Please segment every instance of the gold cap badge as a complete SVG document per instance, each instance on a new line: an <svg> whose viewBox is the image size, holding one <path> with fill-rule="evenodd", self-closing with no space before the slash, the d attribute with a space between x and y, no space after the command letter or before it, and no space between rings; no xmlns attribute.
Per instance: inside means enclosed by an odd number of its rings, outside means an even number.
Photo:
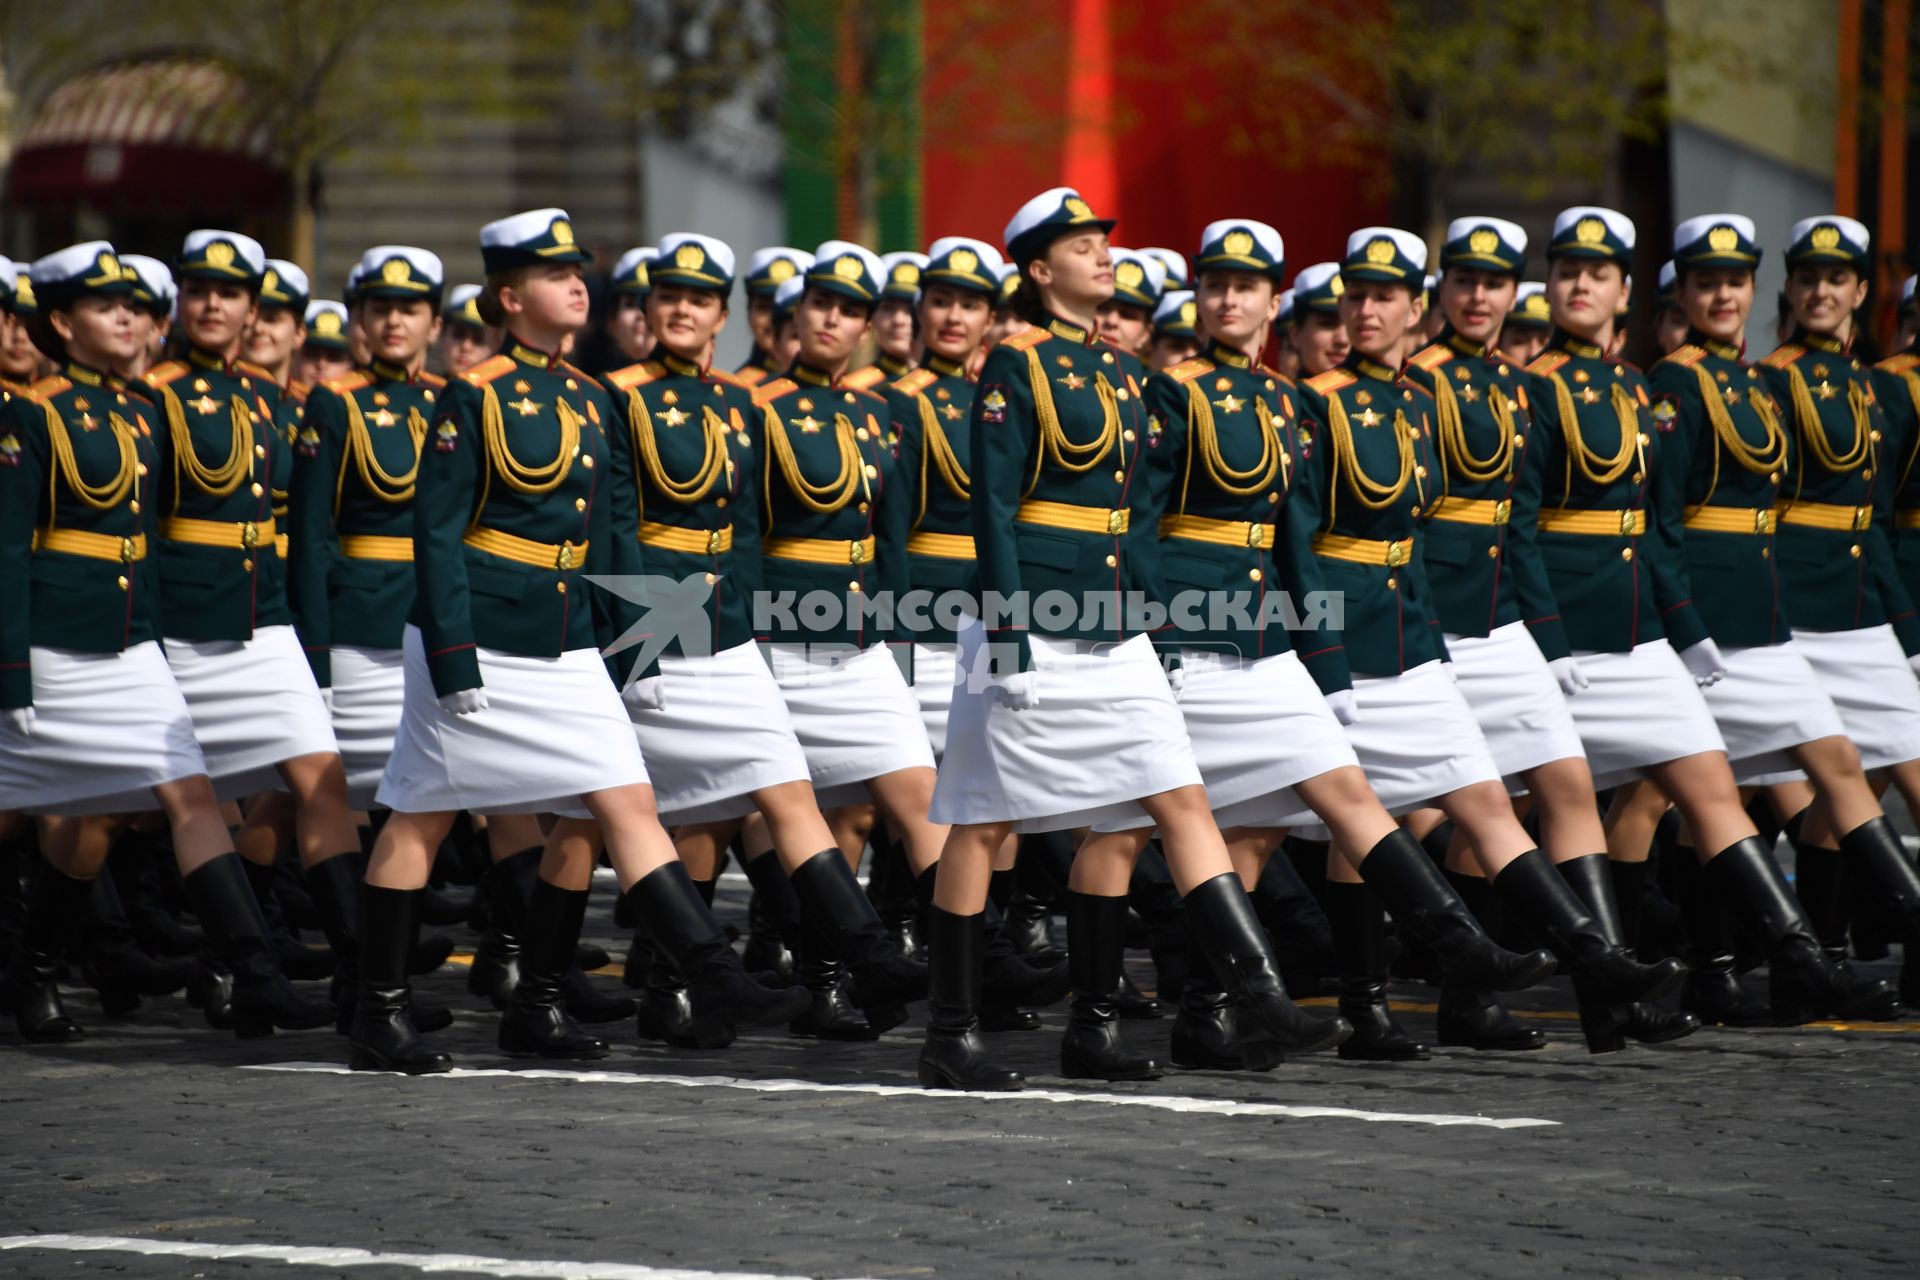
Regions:
<svg viewBox="0 0 1920 1280"><path fill-rule="evenodd" d="M791 259L783 258L777 258L768 265L766 274L769 279L777 284L793 277L796 271L795 263Z"/></svg>
<svg viewBox="0 0 1920 1280"><path fill-rule="evenodd" d="M1197 304L1189 300L1181 304L1179 311L1180 320L1184 323L1191 325L1197 321Z"/></svg>
<svg viewBox="0 0 1920 1280"><path fill-rule="evenodd" d="M1708 244L1715 251L1727 251L1735 249L1738 244L1738 234L1734 228L1727 226L1716 226L1708 234Z"/></svg>
<svg viewBox="0 0 1920 1280"><path fill-rule="evenodd" d="M1145 274L1143 268L1139 264L1129 261L1121 263L1115 270L1116 283L1123 287L1136 288L1142 283Z"/></svg>
<svg viewBox="0 0 1920 1280"><path fill-rule="evenodd" d="M1582 244L1598 244L1603 242L1605 237L1605 224L1601 219L1590 217L1579 221L1575 228L1575 239Z"/></svg>
<svg viewBox="0 0 1920 1280"><path fill-rule="evenodd" d="M1473 230L1469 237L1469 247L1472 253L1485 255L1494 253L1499 248L1499 238L1496 232L1487 228Z"/></svg>
<svg viewBox="0 0 1920 1280"><path fill-rule="evenodd" d="M1094 215L1089 205L1082 199L1078 197L1070 197L1065 200L1063 207L1072 221L1076 222L1094 220Z"/></svg>
<svg viewBox="0 0 1920 1280"><path fill-rule="evenodd" d="M957 249L949 256L949 264L951 269L962 274L971 274L977 269L979 262L977 255L968 249Z"/></svg>
<svg viewBox="0 0 1920 1280"><path fill-rule="evenodd" d="M702 267L706 259L704 251L697 243L684 243L676 248L673 261L677 267L690 270Z"/></svg>
<svg viewBox="0 0 1920 1280"><path fill-rule="evenodd" d="M838 277L845 280L856 281L861 277L864 271L864 265L858 256L847 254L837 259L833 265L833 273Z"/></svg>
<svg viewBox="0 0 1920 1280"><path fill-rule="evenodd" d="M1224 237L1223 246L1225 253L1238 257L1245 257L1250 255L1254 247L1254 238L1250 233L1243 230L1238 230L1229 233Z"/></svg>
<svg viewBox="0 0 1920 1280"><path fill-rule="evenodd" d="M402 284L410 281L410 267L406 259L397 257L388 260L381 268L381 277L383 282L389 284Z"/></svg>
<svg viewBox="0 0 1920 1280"><path fill-rule="evenodd" d="M1372 241L1366 246L1365 255L1368 262L1375 264L1388 264L1394 259L1395 247L1391 239L1383 237Z"/></svg>
<svg viewBox="0 0 1920 1280"><path fill-rule="evenodd" d="M917 264L910 262L901 262L896 264L892 272L892 279L894 283L917 285L920 277L920 269Z"/></svg>
<svg viewBox="0 0 1920 1280"><path fill-rule="evenodd" d="M217 268L229 267L234 262L235 252L233 245L224 241L217 241L207 246L203 256L207 263Z"/></svg>
<svg viewBox="0 0 1920 1280"><path fill-rule="evenodd" d="M1812 245L1815 249L1828 250L1838 247L1841 238L1838 228L1830 224L1823 224L1813 229L1810 237Z"/></svg>
<svg viewBox="0 0 1920 1280"><path fill-rule="evenodd" d="M558 219L552 224L551 231L552 239L559 245L572 245L574 241L574 233L569 222L564 219Z"/></svg>

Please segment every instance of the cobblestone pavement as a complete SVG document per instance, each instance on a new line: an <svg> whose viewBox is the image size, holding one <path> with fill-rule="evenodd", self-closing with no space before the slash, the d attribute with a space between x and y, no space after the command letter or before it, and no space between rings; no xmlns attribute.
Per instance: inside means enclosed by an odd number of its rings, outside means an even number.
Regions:
<svg viewBox="0 0 1920 1280"><path fill-rule="evenodd" d="M607 1027L615 1055L568 1077L499 1056L493 1026L451 968L420 982L427 996L456 1005L457 1027L437 1039L474 1073L418 1080L258 1067L345 1063L344 1042L325 1032L241 1043L207 1030L178 999L158 1000L121 1022L74 998L90 1036L74 1046L27 1048L0 1031L0 1276L412 1276L463 1253L517 1262L496 1275L614 1275L753 1274L888 1277L1411 1275L1914 1276L1920 1233L1914 1145L1920 1098L1920 1025L1705 1032L1673 1045L1590 1058L1579 1041L1563 982L1525 997L1554 1040L1548 1050L1510 1056L1438 1049L1430 1063L1376 1067L1314 1056L1265 1074L1171 1072L1157 1083L1094 1088L1054 1076L1063 1007L1046 1011L1047 1031L995 1037L996 1048L1045 1095L998 1098L925 1094L912 1087L917 1021L870 1045L827 1045L753 1032L724 1054L685 1053L635 1042L630 1023ZM274 1259L140 1255L129 1242L95 1253L21 1238L59 1234L193 1244L303 1246L323 1251ZM1428 989L1402 987L1410 1029L1432 1035ZM1128 1024L1134 1042L1164 1056L1170 1021ZM361 1266L338 1248L419 1256ZM1245 1104L1346 1110L1308 1116ZM782 1079L844 1088L771 1090ZM1553 1123L1496 1127L1459 1118Z"/></svg>

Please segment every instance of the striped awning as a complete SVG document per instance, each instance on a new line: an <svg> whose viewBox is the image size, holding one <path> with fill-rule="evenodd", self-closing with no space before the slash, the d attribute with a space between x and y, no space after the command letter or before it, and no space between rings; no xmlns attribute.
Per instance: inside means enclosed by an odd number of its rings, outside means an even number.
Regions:
<svg viewBox="0 0 1920 1280"><path fill-rule="evenodd" d="M16 143L17 152L42 147L99 144L172 146L272 159L271 136L260 112L249 109L246 87L233 73L213 63L181 61L150 61L109 65L77 76L56 88L40 106Z"/></svg>
<svg viewBox="0 0 1920 1280"><path fill-rule="evenodd" d="M184 60L156 60L110 64L79 74L56 88L35 108L16 141L8 176L11 199L31 207L86 206L111 209L164 208L271 208L285 201L285 176L266 117L237 75L216 63Z"/></svg>

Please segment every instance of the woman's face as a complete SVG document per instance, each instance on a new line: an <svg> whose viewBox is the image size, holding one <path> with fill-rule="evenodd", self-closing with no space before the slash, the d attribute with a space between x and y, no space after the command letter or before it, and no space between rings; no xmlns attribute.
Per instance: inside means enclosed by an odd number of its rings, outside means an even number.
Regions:
<svg viewBox="0 0 1920 1280"><path fill-rule="evenodd" d="M1546 292L1554 323L1575 336L1590 340L1607 330L1628 300L1626 280L1621 265L1607 260L1562 256L1550 263Z"/></svg>
<svg viewBox="0 0 1920 1280"><path fill-rule="evenodd" d="M1437 286L1440 311L1456 333L1469 342L1487 345L1494 341L1507 314L1511 310L1518 287L1518 280L1510 275L1457 268L1444 271Z"/></svg>
<svg viewBox="0 0 1920 1280"><path fill-rule="evenodd" d="M1246 350L1265 337L1278 314L1280 298L1268 277L1246 271L1211 270L1202 273L1197 283L1196 300L1206 333L1234 349Z"/></svg>
<svg viewBox="0 0 1920 1280"><path fill-rule="evenodd" d="M1725 267L1695 267L1682 272L1677 282L1676 301L1688 324L1717 341L1737 345L1742 342L1755 295L1754 275L1750 269Z"/></svg>
<svg viewBox="0 0 1920 1280"><path fill-rule="evenodd" d="M990 300L979 292L936 283L924 289L920 302L921 333L927 350L945 359L965 363L984 340L993 313Z"/></svg>
<svg viewBox="0 0 1920 1280"><path fill-rule="evenodd" d="M1806 332L1831 337L1845 337L1853 315L1865 301L1868 282L1850 266L1841 264L1803 264L1790 271L1786 284L1786 295L1795 320Z"/></svg>
<svg viewBox="0 0 1920 1280"><path fill-rule="evenodd" d="M200 349L224 355L235 355L255 315L256 297L242 285L221 281L190 278L182 282L179 306L179 319L188 340Z"/></svg>
<svg viewBox="0 0 1920 1280"><path fill-rule="evenodd" d="M821 370L836 372L843 368L869 329L869 305L817 286L809 286L795 310L795 322L801 357L808 365Z"/></svg>
<svg viewBox="0 0 1920 1280"><path fill-rule="evenodd" d="M875 308L872 323L876 346L883 353L898 360L911 360L913 352L914 320L912 303L899 299L883 299Z"/></svg>
<svg viewBox="0 0 1920 1280"><path fill-rule="evenodd" d="M659 343L681 359L703 364L707 361L715 340L725 326L728 313L722 296L713 290L689 288L682 285L659 285L648 299L646 323Z"/></svg>
<svg viewBox="0 0 1920 1280"><path fill-rule="evenodd" d="M1090 314L1113 295L1114 275L1107 233L1096 230L1061 237L1051 244L1044 255L1029 265L1028 271L1035 284L1077 314Z"/></svg>
<svg viewBox="0 0 1920 1280"><path fill-rule="evenodd" d="M140 348L135 330L133 307L126 297L85 296L75 300L68 309L50 312L50 324L66 345L72 359L94 368L107 369L134 356Z"/></svg>
<svg viewBox="0 0 1920 1280"><path fill-rule="evenodd" d="M1312 377L1337 367L1345 361L1351 349L1351 341L1347 330L1339 315L1308 309L1301 313L1291 333L1290 340L1297 355L1301 376Z"/></svg>

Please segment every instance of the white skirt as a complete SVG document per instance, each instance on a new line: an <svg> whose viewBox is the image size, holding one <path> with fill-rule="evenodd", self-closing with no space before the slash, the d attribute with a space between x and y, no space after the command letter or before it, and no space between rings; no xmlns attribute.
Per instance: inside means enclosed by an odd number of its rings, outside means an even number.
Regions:
<svg viewBox="0 0 1920 1280"><path fill-rule="evenodd" d="M1238 827L1283 827L1300 819L1309 809L1292 789L1294 784L1358 762L1345 732L1310 675L1292 651L1252 661L1212 651L1192 650L1181 653L1184 684L1178 703L1217 824L1223 830ZM1151 825L1151 819L1141 813L1096 826L1100 830L1125 830Z"/></svg>
<svg viewBox="0 0 1920 1280"><path fill-rule="evenodd" d="M1846 730L1822 683L1794 641L1779 644L1723 649L1726 676L1701 692L1724 740L1736 781L1742 785L1765 785L1792 777L1805 777L1786 749L1826 737L1845 736Z"/></svg>
<svg viewBox="0 0 1920 1280"><path fill-rule="evenodd" d="M1497 627L1487 637L1446 636L1458 689L1478 722L1487 746L1503 776L1511 780L1523 772L1557 760L1584 756L1583 749L1566 697L1524 623L1516 622ZM1510 783L1510 791L1523 792L1524 784Z"/></svg>
<svg viewBox="0 0 1920 1280"><path fill-rule="evenodd" d="M867 780L904 769L935 766L917 703L888 646L878 645L862 650L849 645L769 645L768 662L783 698L822 809L868 801Z"/></svg>
<svg viewBox="0 0 1920 1280"><path fill-rule="evenodd" d="M1889 625L1862 629L1824 632L1794 630L1793 639L1822 685L1860 754L1864 768L1873 771L1920 757L1920 685Z"/></svg>
<svg viewBox="0 0 1920 1280"><path fill-rule="evenodd" d="M1590 684L1567 701L1588 757L1597 790L1638 778L1646 767L1706 752L1725 751L1725 744L1697 684L1669 643L1663 639L1640 644L1628 652L1579 651L1574 655Z"/></svg>
<svg viewBox="0 0 1920 1280"><path fill-rule="evenodd" d="M980 674L987 669L986 633L977 620L967 620L959 634L957 666L966 677L954 690L946 750L930 814L936 823L1011 822L1017 832L1041 832L1109 822L1141 813L1139 799L1202 781L1180 711L1148 637L1139 635L1118 645L1096 645L1035 635L1030 638L1039 705L1018 711L1005 704Z"/></svg>
<svg viewBox="0 0 1920 1280"><path fill-rule="evenodd" d="M472 715L454 716L439 707L418 628L409 625L403 635L405 694L403 716L376 801L399 812L552 813L583 819L592 816L581 798L586 794L650 781L622 701L596 649L571 649L554 658L530 657L481 648L476 651L488 707Z"/></svg>
<svg viewBox="0 0 1920 1280"><path fill-rule="evenodd" d="M74 815L149 811L159 808L152 786L207 773L187 707L158 644L149 640L118 653L96 654L40 647L29 650L35 718L30 734L22 735L0 718L0 811Z"/></svg>
<svg viewBox="0 0 1920 1280"><path fill-rule="evenodd" d="M937 763L944 758L948 721L958 676L957 645L942 643L916 643L913 647L913 677L912 690L919 705L922 720Z"/></svg>
<svg viewBox="0 0 1920 1280"><path fill-rule="evenodd" d="M221 802L286 788L276 766L300 756L338 753L331 720L292 626L278 625L257 629L248 641L192 641L170 638L163 641L168 662L192 717L193 729Z"/></svg>
<svg viewBox="0 0 1920 1280"><path fill-rule="evenodd" d="M375 798L393 748L404 705L404 658L401 650L335 646L331 648L332 723L345 770L350 804L357 811L376 806Z"/></svg>
<svg viewBox="0 0 1920 1280"><path fill-rule="evenodd" d="M756 808L751 793L777 784L809 780L808 762L799 744L779 688L754 642L750 641L708 657L661 656L660 663L664 703L658 711L627 711L650 772L662 821L673 824L712 822L745 816Z"/></svg>

